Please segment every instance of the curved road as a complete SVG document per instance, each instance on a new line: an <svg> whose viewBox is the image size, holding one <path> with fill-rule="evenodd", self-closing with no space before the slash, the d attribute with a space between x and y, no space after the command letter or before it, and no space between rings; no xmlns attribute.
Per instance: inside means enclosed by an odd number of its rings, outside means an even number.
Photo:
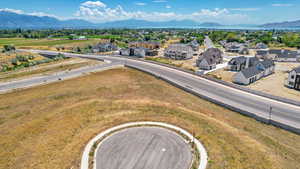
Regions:
<svg viewBox="0 0 300 169"><path fill-rule="evenodd" d="M297 133L300 134L300 106L297 106L253 94L227 86L193 75L182 71L159 65L147 62L119 57L103 56L91 55L75 54L63 53L69 57L76 57L92 59L105 60L115 63L120 63L133 68L150 73L178 86L179 86L195 94L239 112L254 117L259 120L272 123L274 125L279 126ZM30 51L47 54L57 54L57 52L43 51ZM26 83L34 83L29 79Z"/></svg>
<svg viewBox="0 0 300 169"><path fill-rule="evenodd" d="M95 162L95 169L115 169L119 168L126 169L186 169L190 168L192 161L193 156L191 148L185 141L182 137L178 135L174 132L167 129L162 128L158 127L135 127L133 128L123 129L117 132L103 140L99 145L96 151Z"/></svg>

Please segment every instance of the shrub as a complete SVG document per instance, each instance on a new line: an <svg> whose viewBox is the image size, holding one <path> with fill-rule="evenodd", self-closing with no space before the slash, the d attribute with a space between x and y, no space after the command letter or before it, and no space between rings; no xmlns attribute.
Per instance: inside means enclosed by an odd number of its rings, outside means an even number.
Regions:
<svg viewBox="0 0 300 169"><path fill-rule="evenodd" d="M9 52L14 51L17 49L12 45L4 45L3 47L5 52Z"/></svg>

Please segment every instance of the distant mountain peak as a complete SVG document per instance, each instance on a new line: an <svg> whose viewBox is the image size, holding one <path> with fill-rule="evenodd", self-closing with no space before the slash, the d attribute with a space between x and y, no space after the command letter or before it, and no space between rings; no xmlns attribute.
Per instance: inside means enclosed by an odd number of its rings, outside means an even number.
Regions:
<svg viewBox="0 0 300 169"><path fill-rule="evenodd" d="M262 27L273 28L289 28L300 27L300 20L295 20L297 21L289 21L281 22L273 23L269 23L261 25Z"/></svg>

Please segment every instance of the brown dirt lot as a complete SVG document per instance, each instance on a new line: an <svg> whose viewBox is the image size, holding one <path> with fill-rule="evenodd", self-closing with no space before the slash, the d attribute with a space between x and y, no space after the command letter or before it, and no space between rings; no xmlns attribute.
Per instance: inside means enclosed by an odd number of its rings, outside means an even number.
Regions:
<svg viewBox="0 0 300 169"><path fill-rule="evenodd" d="M257 90L274 95L283 97L299 101L300 99L300 92L296 90L288 88L284 86L286 80L288 76L288 71L292 70L292 69L297 67L300 66L300 63L276 63L275 74L273 74L258 81L248 86L248 87L252 89Z"/></svg>
<svg viewBox="0 0 300 169"><path fill-rule="evenodd" d="M256 82L244 87L250 88L254 90L261 91L269 94L299 101L300 97L300 92L296 90L288 88L284 86L286 80L288 76L288 71L289 71L299 66L300 66L300 63L289 63L277 62L276 64L275 73L271 75L261 79L257 81ZM232 83L232 79L234 75L236 72L227 71L227 70L222 69L209 73L208 76L209 76L217 78L221 78L221 80L226 81Z"/></svg>
<svg viewBox="0 0 300 169"><path fill-rule="evenodd" d="M244 168L253 169L295 169L300 168L300 136L259 122L198 98L151 76L134 70L124 68L105 71L74 79L0 95L0 169L17 169L21 168L40 169L62 169L79 168L81 154L88 141L100 132L113 126L126 122L146 120L166 122L173 124L195 133L197 138L203 142L208 151L209 157L209 169L223 168L236 169Z"/></svg>

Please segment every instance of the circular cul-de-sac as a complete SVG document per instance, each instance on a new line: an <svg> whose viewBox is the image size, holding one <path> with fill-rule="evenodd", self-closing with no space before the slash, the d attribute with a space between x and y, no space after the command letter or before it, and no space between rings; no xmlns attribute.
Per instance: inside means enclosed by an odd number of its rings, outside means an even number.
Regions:
<svg viewBox="0 0 300 169"><path fill-rule="evenodd" d="M191 165L193 157L192 150L190 146L181 136L174 132L164 128L156 127L134 127L121 130L104 139L99 146L95 153L95 168L98 169L189 169Z"/></svg>

